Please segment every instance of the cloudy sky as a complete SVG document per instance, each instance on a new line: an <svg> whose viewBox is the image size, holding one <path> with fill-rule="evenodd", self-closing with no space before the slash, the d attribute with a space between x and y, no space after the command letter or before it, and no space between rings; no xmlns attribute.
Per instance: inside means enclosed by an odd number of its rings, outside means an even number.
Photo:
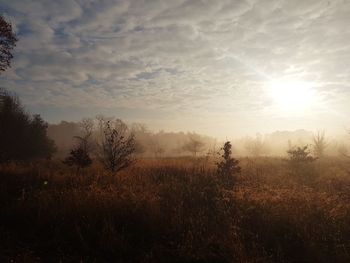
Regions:
<svg viewBox="0 0 350 263"><path fill-rule="evenodd" d="M0 12L12 22L19 39L12 68L1 75L0 82L1 86L18 93L23 102L32 113L39 113L48 121L54 123L63 120L76 121L83 117L101 114L117 116L129 122L144 122L152 129L195 131L221 137L302 128L313 130L342 131L350 126L350 0L229 0L223 1L201 0L143 1L45 0L0 0Z"/></svg>

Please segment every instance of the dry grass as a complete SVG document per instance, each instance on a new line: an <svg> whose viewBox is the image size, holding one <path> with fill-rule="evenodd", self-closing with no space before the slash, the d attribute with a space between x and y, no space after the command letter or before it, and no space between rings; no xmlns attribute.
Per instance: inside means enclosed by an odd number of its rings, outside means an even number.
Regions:
<svg viewBox="0 0 350 263"><path fill-rule="evenodd" d="M224 190L212 164L205 160L177 159L143 159L116 177L108 176L98 164L78 175L58 162L46 162L23 166L15 165L0 168L0 261L31 262L210 262L350 262L350 179L347 172L348 166L346 160L330 159L320 160L302 170L291 167L286 161L277 158L241 159L242 173L237 179L234 189Z"/></svg>

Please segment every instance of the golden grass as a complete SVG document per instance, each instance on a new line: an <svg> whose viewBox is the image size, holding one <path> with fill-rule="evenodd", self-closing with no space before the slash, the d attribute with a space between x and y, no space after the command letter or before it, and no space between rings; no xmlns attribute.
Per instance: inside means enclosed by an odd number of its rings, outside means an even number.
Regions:
<svg viewBox="0 0 350 263"><path fill-rule="evenodd" d="M76 175L74 171L54 161L23 165L9 165L0 169L0 261L33 262L43 261L48 262L162 262L350 262L350 183L347 160L327 159L318 161L303 170L296 170L280 158L241 158L242 173L236 177L236 183L233 189L224 189L220 178L215 172L215 164L205 159L179 158L163 159L142 159L116 176L108 175L98 163Z"/></svg>

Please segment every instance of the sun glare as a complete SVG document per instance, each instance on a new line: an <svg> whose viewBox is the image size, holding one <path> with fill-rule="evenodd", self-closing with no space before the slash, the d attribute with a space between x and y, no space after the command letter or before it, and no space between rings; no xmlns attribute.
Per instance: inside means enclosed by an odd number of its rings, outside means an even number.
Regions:
<svg viewBox="0 0 350 263"><path fill-rule="evenodd" d="M276 81L273 81L268 84L268 91L271 98L273 99L274 103L279 109L287 111L302 111L308 109L314 105L316 101L316 96L315 92L312 87L311 83L303 82Z"/></svg>

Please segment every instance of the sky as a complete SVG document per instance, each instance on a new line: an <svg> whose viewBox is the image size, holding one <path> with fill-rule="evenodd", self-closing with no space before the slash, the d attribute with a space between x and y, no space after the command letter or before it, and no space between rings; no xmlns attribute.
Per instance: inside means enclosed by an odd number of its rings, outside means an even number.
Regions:
<svg viewBox="0 0 350 263"><path fill-rule="evenodd" d="M313 131L324 129L329 132L343 132L350 127L349 113L350 109L350 0L216 0L165 1L87 0L25 0L0 0L0 11L12 24L19 38L11 68L0 76L0 86L16 92L30 112L41 114L47 122L56 123L62 120L75 121L100 114L119 117L128 122L139 122L147 124L151 130L193 131L219 137L270 132L276 130L308 129Z"/></svg>

